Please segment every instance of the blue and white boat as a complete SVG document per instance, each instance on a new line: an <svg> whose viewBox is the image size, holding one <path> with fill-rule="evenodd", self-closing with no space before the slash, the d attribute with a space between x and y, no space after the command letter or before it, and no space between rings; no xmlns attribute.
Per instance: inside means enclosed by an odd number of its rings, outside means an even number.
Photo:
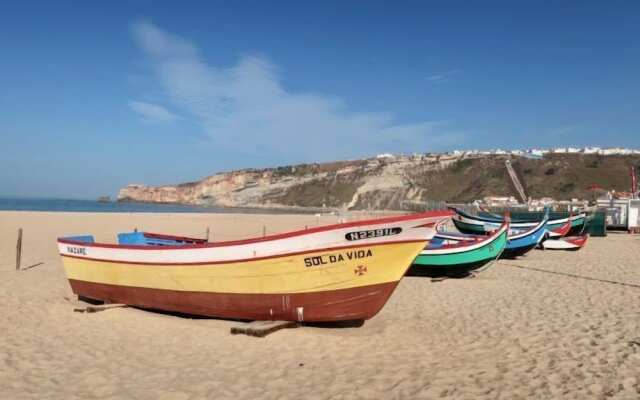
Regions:
<svg viewBox="0 0 640 400"><path fill-rule="evenodd" d="M535 226L527 230L520 231L516 230L511 231L508 238L508 242L500 258L515 258L523 255L538 246L547 236L548 232L547 228L548 218L548 209L543 219Z"/></svg>

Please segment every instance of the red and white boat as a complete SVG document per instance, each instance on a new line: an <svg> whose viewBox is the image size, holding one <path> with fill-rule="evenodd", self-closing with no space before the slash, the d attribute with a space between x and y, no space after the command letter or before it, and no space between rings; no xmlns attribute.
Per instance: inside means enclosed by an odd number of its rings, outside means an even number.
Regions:
<svg viewBox="0 0 640 400"><path fill-rule="evenodd" d="M555 239L548 239L542 242L542 245L545 250L578 250L582 248L586 243L589 236L587 233L583 235L577 236L563 237Z"/></svg>
<svg viewBox="0 0 640 400"><path fill-rule="evenodd" d="M558 228L551 230L548 231L548 235L550 239L562 238L563 237L567 235L570 231L572 227L572 219L573 215L570 215L565 224Z"/></svg>

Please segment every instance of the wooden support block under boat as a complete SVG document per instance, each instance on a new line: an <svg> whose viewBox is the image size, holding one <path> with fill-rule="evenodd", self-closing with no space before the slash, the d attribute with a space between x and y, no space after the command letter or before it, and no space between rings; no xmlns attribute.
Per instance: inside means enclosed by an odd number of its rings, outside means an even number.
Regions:
<svg viewBox="0 0 640 400"><path fill-rule="evenodd" d="M256 337L264 337L271 333L281 329L290 328L296 328L298 324L292 321L254 321L247 323L243 323L240 325L232 326L230 330L230 334L243 334Z"/></svg>
<svg viewBox="0 0 640 400"><path fill-rule="evenodd" d="M70 303L73 307L73 312L86 313L93 313L107 310L115 308L119 308L128 307L128 305L120 303L111 303L92 299L81 296L72 295L68 295L63 298Z"/></svg>
<svg viewBox="0 0 640 400"><path fill-rule="evenodd" d="M118 308L129 307L125 304L112 303L110 304L97 305L79 306L74 308L74 312L87 313L92 313L109 310L109 309Z"/></svg>

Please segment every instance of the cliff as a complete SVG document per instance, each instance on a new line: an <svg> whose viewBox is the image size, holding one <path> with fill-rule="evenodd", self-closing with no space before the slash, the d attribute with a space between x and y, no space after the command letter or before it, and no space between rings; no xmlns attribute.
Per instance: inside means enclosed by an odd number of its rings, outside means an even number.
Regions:
<svg viewBox="0 0 640 400"><path fill-rule="evenodd" d="M132 184L120 189L118 201L176 203L230 207L280 208L285 207L367 209L416 209L427 200L465 202L488 196L503 196L516 195L506 172L504 162L507 156L418 155L380 158L317 164L308 164L262 169L249 169L215 174L196 182L154 187L138 184ZM549 154L540 160L512 157L512 164L530 197L552 197L558 199L589 198L588 186L595 183L604 188L625 191L629 190L628 166L640 166L640 155L619 155Z"/></svg>

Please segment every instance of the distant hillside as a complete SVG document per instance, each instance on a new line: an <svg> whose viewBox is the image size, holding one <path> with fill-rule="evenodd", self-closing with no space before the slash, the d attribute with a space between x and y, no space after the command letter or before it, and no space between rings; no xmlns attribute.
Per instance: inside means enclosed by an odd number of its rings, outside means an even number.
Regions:
<svg viewBox="0 0 640 400"><path fill-rule="evenodd" d="M508 156L500 155L470 156L448 155L423 155L419 156L404 156L315 164L306 164L264 169L249 169L215 174L196 182L154 187L143 185L129 185L120 190L118 201L178 203L232 207L252 207L279 208L283 207L367 209L415 209L428 200L441 200L455 202L467 202L487 196L516 196L504 164ZM547 154L540 160L512 156L511 162L530 197L552 197L556 199L589 198L588 186L595 183L604 188L619 191L629 191L629 166L640 166L640 155Z"/></svg>

